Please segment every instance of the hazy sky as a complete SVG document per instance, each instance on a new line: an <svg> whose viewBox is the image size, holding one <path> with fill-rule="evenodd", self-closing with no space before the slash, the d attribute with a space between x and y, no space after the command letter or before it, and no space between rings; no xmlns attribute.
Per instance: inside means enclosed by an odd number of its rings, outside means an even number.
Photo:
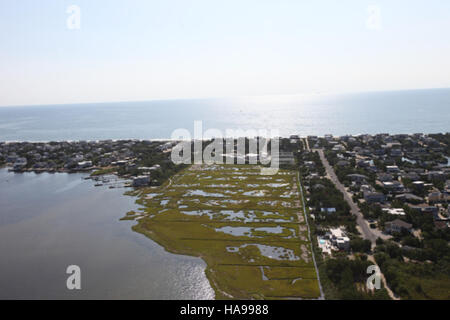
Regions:
<svg viewBox="0 0 450 320"><path fill-rule="evenodd" d="M450 0L397 0L375 1L353 0L294 0L290 1L276 0L197 0L126 0L0 0L0 105L63 103L139 100L174 98L210 97L386 90L417 88L450 87ZM71 29L76 23L76 17L66 12L69 5L77 5L81 11L79 29Z"/></svg>

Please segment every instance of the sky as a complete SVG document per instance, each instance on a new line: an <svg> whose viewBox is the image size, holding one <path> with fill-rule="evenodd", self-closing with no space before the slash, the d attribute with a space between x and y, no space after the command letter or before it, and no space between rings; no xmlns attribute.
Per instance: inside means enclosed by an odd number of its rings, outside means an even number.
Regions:
<svg viewBox="0 0 450 320"><path fill-rule="evenodd" d="M0 0L0 106L169 99L330 93L450 87L450 0L385 0L376 1L354 0L270 0L69 0Z"/></svg>

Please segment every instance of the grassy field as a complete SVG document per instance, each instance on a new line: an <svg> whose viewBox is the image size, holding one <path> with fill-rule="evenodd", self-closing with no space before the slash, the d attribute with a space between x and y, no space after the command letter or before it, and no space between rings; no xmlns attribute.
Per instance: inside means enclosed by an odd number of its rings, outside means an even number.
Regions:
<svg viewBox="0 0 450 320"><path fill-rule="evenodd" d="M194 165L172 177L163 187L140 189L138 203L142 205L141 211L130 212L124 219L136 219L137 223L132 229L149 237L161 245L169 252L200 257L207 263L206 275L215 291L217 300L230 298L241 299L317 298L320 294L319 288L308 241L307 228L301 208L296 172L281 170L276 175L262 175L259 167L248 165Z"/></svg>

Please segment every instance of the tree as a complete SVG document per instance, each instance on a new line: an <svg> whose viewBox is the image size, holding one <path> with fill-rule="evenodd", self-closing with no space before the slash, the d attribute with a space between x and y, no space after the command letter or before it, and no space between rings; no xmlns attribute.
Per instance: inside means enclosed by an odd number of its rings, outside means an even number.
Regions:
<svg viewBox="0 0 450 320"><path fill-rule="evenodd" d="M361 252L365 253L370 251L371 249L371 242L368 240L364 240L360 238L356 238L350 241L350 245L351 249L355 252Z"/></svg>

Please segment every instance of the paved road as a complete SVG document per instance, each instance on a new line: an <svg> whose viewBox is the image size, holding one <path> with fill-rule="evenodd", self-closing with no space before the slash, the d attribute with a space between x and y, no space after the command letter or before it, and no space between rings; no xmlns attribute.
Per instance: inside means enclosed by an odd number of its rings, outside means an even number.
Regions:
<svg viewBox="0 0 450 320"><path fill-rule="evenodd" d="M345 199L349 205L351 209L351 213L357 217L356 221L362 234L364 239L367 239L371 241L373 248L376 244L377 235L374 234L370 228L359 208L353 201L352 197L348 193L344 186L338 179L333 169L327 160L322 149L315 149L312 151L318 151L322 162L326 170L328 177L343 194Z"/></svg>
<svg viewBox="0 0 450 320"><path fill-rule="evenodd" d="M357 223L362 234L364 239L370 240L373 248L376 246L377 235L373 233L368 224L364 218L358 206L355 204L342 183L338 179L333 169L327 160L322 149L313 149L313 151L317 151L324 166L326 170L328 177L343 194L345 199L349 204L351 209L351 213L357 217ZM384 276L380 271L381 280L388 293L391 299L398 300L400 299L397 296L396 297L391 289L390 289ZM368 255L368 259L376 265L376 261L372 255Z"/></svg>

